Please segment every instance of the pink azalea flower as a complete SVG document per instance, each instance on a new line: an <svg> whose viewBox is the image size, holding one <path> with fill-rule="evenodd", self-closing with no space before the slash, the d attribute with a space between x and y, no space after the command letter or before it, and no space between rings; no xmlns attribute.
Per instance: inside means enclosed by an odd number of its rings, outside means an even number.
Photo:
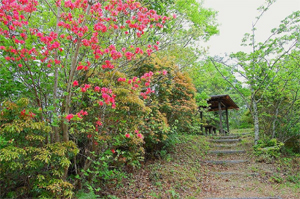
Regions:
<svg viewBox="0 0 300 199"><path fill-rule="evenodd" d="M100 90L100 88L101 87L97 86L94 88L95 92L99 92Z"/></svg>
<svg viewBox="0 0 300 199"><path fill-rule="evenodd" d="M76 79L73 83L73 86L78 86L79 85L77 80Z"/></svg>
<svg viewBox="0 0 300 199"><path fill-rule="evenodd" d="M73 114L70 114L66 116L66 118L69 122L74 116Z"/></svg>

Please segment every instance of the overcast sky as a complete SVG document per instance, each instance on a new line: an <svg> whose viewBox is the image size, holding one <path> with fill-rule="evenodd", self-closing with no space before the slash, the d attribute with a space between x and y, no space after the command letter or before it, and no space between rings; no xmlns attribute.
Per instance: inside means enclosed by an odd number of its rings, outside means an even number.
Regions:
<svg viewBox="0 0 300 199"><path fill-rule="evenodd" d="M213 36L210 40L205 46L209 46L210 50L209 49L210 55L222 55L225 53L230 54L228 53L235 52L241 50L245 51L245 47L240 47L241 41L245 33L250 33L252 25L259 13L257 9L260 6L264 3L264 0L204 0L203 6L206 8L211 8L214 10L218 11L217 21L221 25L219 26L220 34L217 36ZM259 22L257 26L257 33L256 31L257 40L264 41L270 34L271 29L276 28L284 18L290 14L295 11L300 10L300 0L277 0L263 16Z"/></svg>

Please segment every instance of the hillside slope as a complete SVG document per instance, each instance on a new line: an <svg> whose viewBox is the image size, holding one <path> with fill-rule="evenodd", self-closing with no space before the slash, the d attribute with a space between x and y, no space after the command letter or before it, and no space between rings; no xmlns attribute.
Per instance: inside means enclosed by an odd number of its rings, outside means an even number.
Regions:
<svg viewBox="0 0 300 199"><path fill-rule="evenodd" d="M280 197L284 199L300 199L300 157L288 158L284 157L270 164L263 162L257 162L255 157L252 154L252 134L247 135L240 135L241 142L229 144L222 143L223 147L222 150L233 150L246 151L241 153L218 154L210 153L208 151L220 150L220 145L209 141L214 137L208 137L197 135L182 135L178 137L178 143L172 148L171 153L167 154L163 151L161 152L162 158L159 160L149 161L138 170L133 170L131 176L123 181L123 185L118 187L107 187L104 198L196 198L210 198L225 197L229 198L238 197ZM220 161L227 160L247 160L236 164L227 163L217 164L211 160L216 160Z"/></svg>

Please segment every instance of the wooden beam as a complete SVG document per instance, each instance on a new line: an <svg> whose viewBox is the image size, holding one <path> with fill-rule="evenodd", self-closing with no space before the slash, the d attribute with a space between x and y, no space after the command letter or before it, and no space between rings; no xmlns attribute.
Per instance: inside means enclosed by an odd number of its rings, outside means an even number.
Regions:
<svg viewBox="0 0 300 199"><path fill-rule="evenodd" d="M223 133L222 119L222 112L221 103L222 102L218 101L219 114L220 126L220 134Z"/></svg>
<svg viewBox="0 0 300 199"><path fill-rule="evenodd" d="M229 127L228 114L228 108L226 106L226 120L227 128L227 132L230 133L229 131Z"/></svg>

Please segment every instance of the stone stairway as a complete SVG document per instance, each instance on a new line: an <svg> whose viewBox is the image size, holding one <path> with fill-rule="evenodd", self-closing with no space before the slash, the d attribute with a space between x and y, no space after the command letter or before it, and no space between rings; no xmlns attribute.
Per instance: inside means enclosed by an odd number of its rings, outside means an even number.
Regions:
<svg viewBox="0 0 300 199"><path fill-rule="evenodd" d="M210 176L208 179L218 179L219 182L221 178L224 183L233 181L240 182L239 186L243 187L244 182L248 182L252 180L251 179L259 177L259 173L254 172L252 169L250 154L251 154L248 150L252 148L253 138L251 134L243 134L232 134L224 136L214 136L209 140L211 149L206 156L205 160L201 162L206 164L208 168L207 175ZM279 197L231 197L231 199L282 199ZM225 199L228 197L222 197L220 198L212 198L215 199ZM230 187L230 189L234 189L234 187Z"/></svg>
<svg viewBox="0 0 300 199"><path fill-rule="evenodd" d="M208 153L208 154L215 155L217 155L216 159L212 160L207 160L204 162L211 164L236 164L249 162L250 161L244 158L240 159L239 157L241 153L242 154L246 154L246 150L240 147L243 146L240 144L242 140L239 135L230 134L232 135L212 137L214 139L210 139L212 151L211 149ZM227 154L231 154L236 155L237 158L239 158L239 159L224 159L218 158L218 157L226 155ZM217 150L214 149L217 148Z"/></svg>

